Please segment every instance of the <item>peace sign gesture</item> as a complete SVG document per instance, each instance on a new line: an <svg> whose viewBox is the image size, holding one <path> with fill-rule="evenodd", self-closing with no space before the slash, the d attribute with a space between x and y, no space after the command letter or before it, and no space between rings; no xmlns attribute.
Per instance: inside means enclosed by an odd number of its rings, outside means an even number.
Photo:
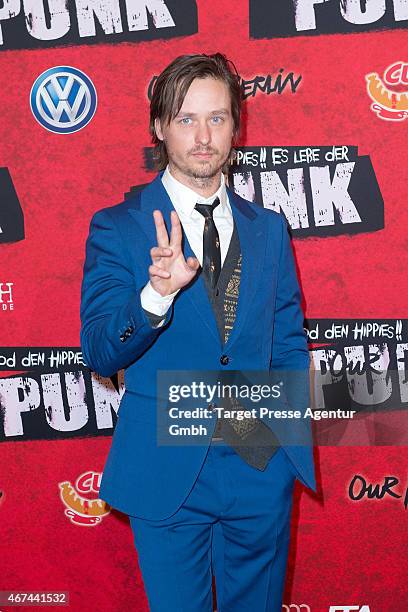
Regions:
<svg viewBox="0 0 408 612"><path fill-rule="evenodd" d="M163 296L168 295L185 286L194 278L200 265L196 257L188 257L186 261L181 247L182 235L182 230L180 221L177 212L173 210L171 212L171 226L170 241L166 228L161 211L159 210L154 210L153 215L156 228L157 242L157 246L150 249L152 264L148 267L151 284L156 291Z"/></svg>

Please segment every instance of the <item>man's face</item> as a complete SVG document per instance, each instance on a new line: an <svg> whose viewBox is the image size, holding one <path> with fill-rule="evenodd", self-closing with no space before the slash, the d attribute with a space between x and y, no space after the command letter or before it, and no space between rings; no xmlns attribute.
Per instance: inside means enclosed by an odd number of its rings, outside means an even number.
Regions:
<svg viewBox="0 0 408 612"><path fill-rule="evenodd" d="M186 95L178 115L168 123L161 124L158 119L155 124L157 137L165 142L171 171L174 177L183 182L187 179L203 179L215 177L220 171L230 154L234 130L231 108L230 95L227 84L211 77L194 79Z"/></svg>

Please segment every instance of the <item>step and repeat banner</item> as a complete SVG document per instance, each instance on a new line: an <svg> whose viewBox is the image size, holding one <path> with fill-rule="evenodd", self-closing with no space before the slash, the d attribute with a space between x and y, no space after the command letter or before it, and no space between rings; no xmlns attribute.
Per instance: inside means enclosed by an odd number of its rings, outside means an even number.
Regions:
<svg viewBox="0 0 408 612"><path fill-rule="evenodd" d="M317 494L296 483L289 562L283 610L314 612L392 612L406 609L406 525L408 505L407 445L408 365L408 214L406 189L408 106L408 2L402 0L44 0L4 0L0 4L0 356L0 528L1 556L0 591L49 591L48 603L69 604L71 611L149 610L127 516L107 506L97 494L124 386L123 371L106 380L84 365L79 343L80 288L89 222L95 211L130 198L155 176L148 128L149 100L158 73L179 54L224 52L235 63L240 77L244 106L244 126L228 181L241 196L284 214L290 225L315 379ZM352 406L356 417L328 425L324 411ZM24 597L1 601L1 610L12 604L29 609Z"/></svg>

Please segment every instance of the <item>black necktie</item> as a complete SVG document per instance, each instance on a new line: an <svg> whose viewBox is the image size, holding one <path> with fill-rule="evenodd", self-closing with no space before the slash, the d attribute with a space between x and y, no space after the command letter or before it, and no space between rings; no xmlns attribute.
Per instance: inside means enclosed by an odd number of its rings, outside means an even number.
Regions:
<svg viewBox="0 0 408 612"><path fill-rule="evenodd" d="M202 270L211 288L216 286L221 270L221 263L220 242L219 235L213 217L213 212L215 208L220 202L218 196L211 204L207 204L197 203L194 208L203 215L205 219L203 238L203 259Z"/></svg>

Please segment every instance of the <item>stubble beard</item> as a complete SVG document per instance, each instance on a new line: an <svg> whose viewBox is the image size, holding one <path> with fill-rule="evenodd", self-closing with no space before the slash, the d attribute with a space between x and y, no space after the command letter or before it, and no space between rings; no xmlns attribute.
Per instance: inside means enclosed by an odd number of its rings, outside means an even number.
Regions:
<svg viewBox="0 0 408 612"><path fill-rule="evenodd" d="M193 156L189 153L188 158L181 163L176 160L171 160L175 167L187 177L191 179L192 184L196 183L203 187L210 185L213 181L220 173L223 167L229 158L230 154L229 152L225 157L225 159L220 159L219 157L215 160L196 160L192 159L192 163L189 163L189 159Z"/></svg>

